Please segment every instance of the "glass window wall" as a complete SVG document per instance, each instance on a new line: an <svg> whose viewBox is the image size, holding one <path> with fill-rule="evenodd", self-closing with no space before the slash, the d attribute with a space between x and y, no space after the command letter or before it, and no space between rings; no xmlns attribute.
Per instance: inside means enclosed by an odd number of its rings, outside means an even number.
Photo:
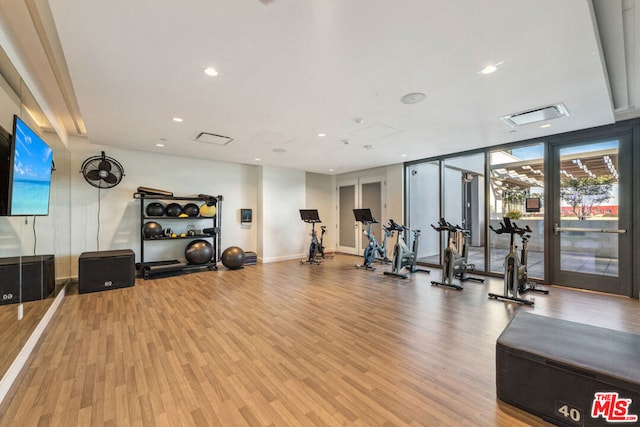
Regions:
<svg viewBox="0 0 640 427"><path fill-rule="evenodd" d="M467 263L472 265L476 270L485 271L485 184L484 175L485 157L484 152L445 159L443 163L443 187L444 217L446 221L461 228L464 232L466 239ZM465 248L459 248L461 252Z"/></svg>
<svg viewBox="0 0 640 427"><path fill-rule="evenodd" d="M497 230L503 218L507 217L521 228L529 227L531 231L522 237L527 239L528 251L528 273L530 277L544 278L544 142L533 145L509 149L493 150L490 155L489 225ZM490 232L489 241L490 265L489 271L500 273L504 271L504 259L509 251L510 239L509 235L500 235ZM520 237L516 235L516 244L521 251L523 242Z"/></svg>
<svg viewBox="0 0 640 427"><path fill-rule="evenodd" d="M408 226L412 229L421 231L417 258L419 262L440 265L439 237L429 224L436 224L440 215L440 193L439 189L440 175L439 161L434 161L410 165L407 169L407 188L409 204L407 210Z"/></svg>

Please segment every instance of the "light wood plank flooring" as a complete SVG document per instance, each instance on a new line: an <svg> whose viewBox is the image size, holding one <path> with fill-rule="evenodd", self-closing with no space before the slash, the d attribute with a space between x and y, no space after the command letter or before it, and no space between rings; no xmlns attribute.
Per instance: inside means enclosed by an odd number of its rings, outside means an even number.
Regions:
<svg viewBox="0 0 640 427"><path fill-rule="evenodd" d="M18 320L18 304L0 305L0 376L5 374L22 347L33 332L41 319L44 315L54 300L53 295L43 300L31 301L23 303L23 312L24 316L22 320Z"/></svg>
<svg viewBox="0 0 640 427"><path fill-rule="evenodd" d="M487 291L500 292L503 283L495 278L484 284L467 283L463 292L429 285L440 272L418 273L406 281L381 274L387 267L370 272L352 268L361 259L342 254L320 265L301 265L296 261L250 266L238 271L221 270L146 281L138 280L135 287L83 295L72 292L65 299L20 379L0 408L0 425L32 426L339 426L507 426L546 425L542 420L497 401L495 390L495 340L518 309L616 329L640 333L640 305L637 300L553 287L549 296L538 295L532 308L487 299Z"/></svg>

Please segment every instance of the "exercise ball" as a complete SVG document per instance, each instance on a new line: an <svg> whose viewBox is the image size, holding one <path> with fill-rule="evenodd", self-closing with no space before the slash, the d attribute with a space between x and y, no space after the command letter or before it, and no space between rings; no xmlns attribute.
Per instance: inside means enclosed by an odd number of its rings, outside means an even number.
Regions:
<svg viewBox="0 0 640 427"><path fill-rule="evenodd" d="M146 208L146 215L149 216L160 216L164 215L165 210L165 206L162 203L158 202L154 202L149 204L148 204Z"/></svg>
<svg viewBox="0 0 640 427"><path fill-rule="evenodd" d="M195 240L191 242L186 246L185 251L185 256L187 260L190 264L205 264L212 260L213 254L213 248L211 243L205 240L199 240Z"/></svg>
<svg viewBox="0 0 640 427"><path fill-rule="evenodd" d="M232 246L224 250L221 257L222 264L229 269L233 270L242 268L244 263L245 255L244 250L236 246Z"/></svg>
<svg viewBox="0 0 640 427"><path fill-rule="evenodd" d="M142 230L143 234L145 238L154 238L161 237L163 232L162 227L159 223L152 221L151 221L144 224Z"/></svg>
<svg viewBox="0 0 640 427"><path fill-rule="evenodd" d="M192 203L186 203L182 209L182 213L187 215L189 217L197 217L199 214L199 208L196 204Z"/></svg>
<svg viewBox="0 0 640 427"><path fill-rule="evenodd" d="M208 206L205 202L199 209L200 216L205 217L213 217L216 215L217 209L215 205Z"/></svg>
<svg viewBox="0 0 640 427"><path fill-rule="evenodd" d="M176 203L171 203L165 207L165 214L168 216L174 217L178 217L182 212L182 207L180 204Z"/></svg>

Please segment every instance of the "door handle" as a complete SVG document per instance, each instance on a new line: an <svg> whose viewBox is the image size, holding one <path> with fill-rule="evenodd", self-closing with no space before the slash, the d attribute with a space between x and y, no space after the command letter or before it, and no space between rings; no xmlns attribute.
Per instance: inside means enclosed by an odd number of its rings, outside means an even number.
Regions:
<svg viewBox="0 0 640 427"><path fill-rule="evenodd" d="M592 228L566 227L560 227L556 222L554 225L554 234L557 235L561 232L593 232L597 233L620 234L624 234L628 231L625 229L614 229Z"/></svg>

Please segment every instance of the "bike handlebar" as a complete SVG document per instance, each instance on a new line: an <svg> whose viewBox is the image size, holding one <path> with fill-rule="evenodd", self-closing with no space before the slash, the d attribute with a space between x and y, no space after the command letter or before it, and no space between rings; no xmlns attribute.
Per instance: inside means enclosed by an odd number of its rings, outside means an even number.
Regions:
<svg viewBox="0 0 640 427"><path fill-rule="evenodd" d="M470 234L470 231L465 229L459 225L454 225L448 222L443 218L439 218L441 219L438 221L438 225L437 227L432 224L431 223L431 227L435 230L439 232L443 231L456 232L460 232L464 234Z"/></svg>
<svg viewBox="0 0 640 427"><path fill-rule="evenodd" d="M504 223L500 221L500 228L497 230L490 225L489 228L497 234L502 234L506 233L513 234L517 234L522 237L527 233L533 233L528 224L524 228L517 226L516 223L511 221L508 217L503 217Z"/></svg>

